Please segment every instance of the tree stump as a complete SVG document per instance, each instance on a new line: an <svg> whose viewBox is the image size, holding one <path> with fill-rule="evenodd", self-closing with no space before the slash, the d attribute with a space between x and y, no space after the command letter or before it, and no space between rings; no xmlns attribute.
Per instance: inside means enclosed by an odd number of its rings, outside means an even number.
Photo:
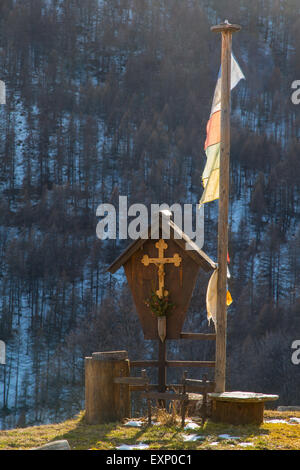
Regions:
<svg viewBox="0 0 300 470"><path fill-rule="evenodd" d="M278 400L278 395L268 395L259 393L243 392L236 392L210 393L208 395L212 401L212 421L236 425L249 424L255 424L259 425L263 423L264 405L266 401Z"/></svg>
<svg viewBox="0 0 300 470"><path fill-rule="evenodd" d="M97 352L92 354L92 357L85 357L85 409L86 413L85 417L88 424L99 424L119 421L126 417L130 417L130 396L129 385L113 383L116 377L128 377L130 374L130 368L127 351L113 351L111 352Z"/></svg>

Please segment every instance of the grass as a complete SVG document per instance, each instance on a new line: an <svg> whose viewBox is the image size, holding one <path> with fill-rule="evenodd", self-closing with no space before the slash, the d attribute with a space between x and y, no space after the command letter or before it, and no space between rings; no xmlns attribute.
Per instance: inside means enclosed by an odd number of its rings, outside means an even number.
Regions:
<svg viewBox="0 0 300 470"><path fill-rule="evenodd" d="M86 425L84 417L84 413L82 412L74 418L61 423L0 431L0 450L27 450L44 444L51 441L64 439L68 440L72 450L112 450L122 444L136 444L142 442L149 445L149 449L175 450L179 449L194 450L216 449L243 450L261 450L265 449L274 450L300 450L300 424L291 425L284 423L273 424L266 422L260 426L251 425L243 426L233 426L207 421L203 428L196 418L192 421L199 423L200 429L184 431L174 416L161 413L158 417L161 425L148 427L144 418L145 425L139 428L124 426L124 423L114 423L103 425ZM288 420L292 417L300 417L300 412L289 412L265 411L265 420L272 419L283 419ZM185 442L182 435L197 434L203 436L202 440L191 442ZM226 439L220 439L219 434L227 434L231 436L239 436L240 440ZM251 447L241 447L240 443L251 442Z"/></svg>

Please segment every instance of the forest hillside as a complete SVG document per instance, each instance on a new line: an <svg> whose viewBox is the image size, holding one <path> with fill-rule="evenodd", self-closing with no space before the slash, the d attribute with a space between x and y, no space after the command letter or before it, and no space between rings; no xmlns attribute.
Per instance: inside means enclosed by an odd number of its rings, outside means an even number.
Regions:
<svg viewBox="0 0 300 470"><path fill-rule="evenodd" d="M232 93L229 254L231 278L229 287L234 300L228 312L228 388L281 395L278 404L300 404L300 367L291 362L293 340L300 339L300 153L299 107L291 102L292 82L300 78L300 4L297 0L55 0L0 0L0 79L6 81L7 103L0 110L0 337L7 345L7 365L0 367L1 428L46 422L70 416L82 409L84 396L84 357L97 350L127 349L131 358L151 357L155 353L153 344L144 340L129 291L122 273L112 277L105 270L127 245L113 240L100 241L96 235L96 207L103 202L117 204L119 195L127 195L129 203L197 203L202 195L201 177L206 158L203 149L207 123L220 63L220 37L210 32L211 26L226 19L243 27L233 41L233 51L246 77ZM208 278L200 275L185 326L187 330L213 331L206 318L205 297ZM217 201L205 205L205 252L215 260L217 235ZM187 344L170 344L173 355L181 358L208 360L214 356L212 345Z"/></svg>

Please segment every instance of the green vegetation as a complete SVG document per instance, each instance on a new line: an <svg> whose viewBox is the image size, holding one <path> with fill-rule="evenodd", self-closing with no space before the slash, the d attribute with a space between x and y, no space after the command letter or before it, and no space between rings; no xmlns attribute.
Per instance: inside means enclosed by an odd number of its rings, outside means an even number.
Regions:
<svg viewBox="0 0 300 470"><path fill-rule="evenodd" d="M147 299L145 303L150 309L152 313L159 317L163 316L167 316L171 314L174 306L174 304L170 301L169 296L165 296L161 298L157 295L156 291L153 290L149 299Z"/></svg>
<svg viewBox="0 0 300 470"><path fill-rule="evenodd" d="M288 424L291 417L300 417L300 412L287 412L265 411L265 420L278 419L287 421L287 423L273 423L266 422L260 426L234 426L213 423L209 421L202 427L196 418L192 420L199 424L199 429L184 431L180 426L179 422L174 424L171 419L165 421L160 417L162 425L147 427L145 418L145 426L139 427L130 427L123 425L126 423L114 423L103 425L86 425L83 411L76 417L61 423L9 430L0 432L0 450L14 450L29 449L40 446L48 442L56 440L67 439L72 450L112 450L123 444L136 444L141 443L148 444L150 449L168 449L172 450L179 449L191 450L196 449L203 450L207 449L250 450L256 450L267 449L272 450L295 449L300 450L300 424ZM195 434L203 436L203 439L192 442L185 442L182 435ZM218 436L225 434L234 437L239 437L239 439L223 439ZM244 445L249 442L249 446Z"/></svg>

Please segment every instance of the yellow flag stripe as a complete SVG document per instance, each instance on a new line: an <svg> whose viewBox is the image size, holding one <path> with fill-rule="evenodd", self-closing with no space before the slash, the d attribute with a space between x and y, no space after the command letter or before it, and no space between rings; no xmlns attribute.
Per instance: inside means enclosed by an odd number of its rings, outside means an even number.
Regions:
<svg viewBox="0 0 300 470"><path fill-rule="evenodd" d="M202 183L205 189L204 190L200 201L200 205L205 203L210 202L219 198L219 178L220 156L220 142L207 148L206 152L207 158L206 166L205 166L202 177Z"/></svg>

